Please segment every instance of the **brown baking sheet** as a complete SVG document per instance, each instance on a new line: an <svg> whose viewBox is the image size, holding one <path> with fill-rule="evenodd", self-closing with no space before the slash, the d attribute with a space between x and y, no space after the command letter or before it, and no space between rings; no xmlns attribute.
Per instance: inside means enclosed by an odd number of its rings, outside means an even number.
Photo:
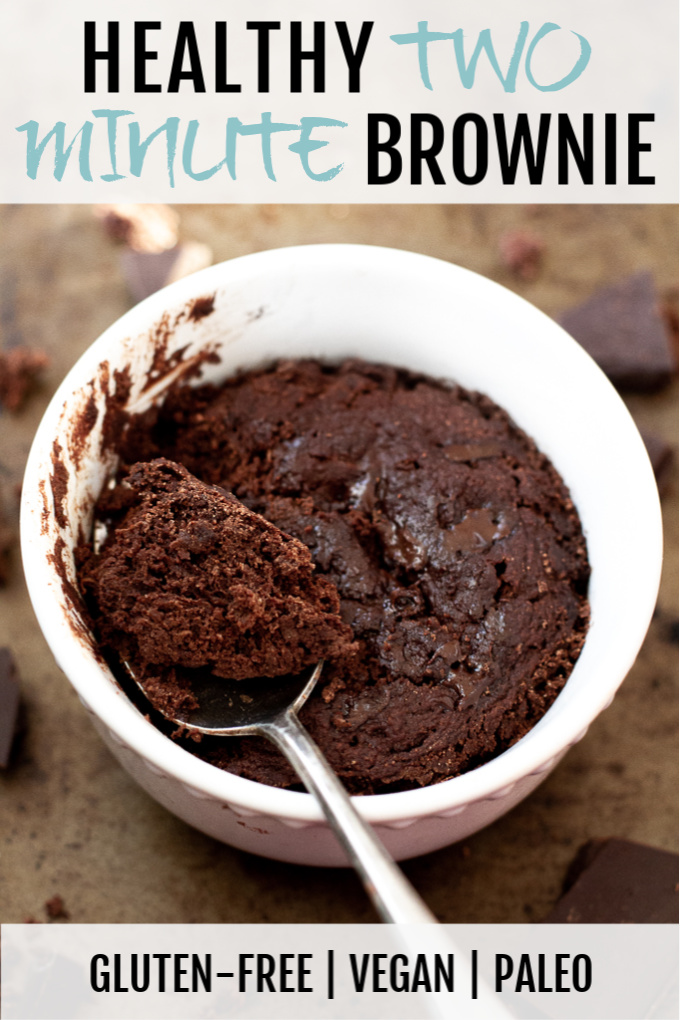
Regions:
<svg viewBox="0 0 680 1020"><path fill-rule="evenodd" d="M42 637L27 597L17 548L11 552L8 583L0 592L0 646L11 645L22 677L22 727L9 768L0 773L0 921L48 920L46 902L59 895L66 913L51 922L341 922L376 920L358 881L351 871L315 870L260 859L221 844L187 827L151 800L108 754ZM665 567L656 615L640 657L613 703L538 790L503 819L462 843L405 864L405 871L432 909L445 922L516 922L540 920L556 901L569 860L587 838L618 836L677 850L677 690L678 590L677 384L676 380L655 393L624 396L640 428L671 443L674 453L663 483ZM511 287L554 317L602 287L639 270L650 270L661 297L677 288L677 208L668 206L317 206L179 206L182 236L211 245L216 261L271 247L312 242L359 242L407 248L456 262ZM43 382L19 414L0 413L0 486L10 529L18 530L17 489L34 432L52 392L81 352L131 304L121 269L120 249L107 237L88 206L0 206L0 348L21 343L47 351L51 361ZM513 274L503 257L501 239L517 228L541 239L541 253L536 272Z"/></svg>

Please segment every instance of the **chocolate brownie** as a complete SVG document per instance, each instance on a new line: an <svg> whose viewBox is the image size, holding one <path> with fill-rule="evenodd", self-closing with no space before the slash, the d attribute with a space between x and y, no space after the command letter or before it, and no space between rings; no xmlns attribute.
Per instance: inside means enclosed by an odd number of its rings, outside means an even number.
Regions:
<svg viewBox="0 0 680 1020"><path fill-rule="evenodd" d="M371 793L410 788L455 776L494 757L527 733L558 696L581 650L588 623L588 564L586 546L576 509L555 468L500 407L485 396L395 368L350 361L332 367L313 361L290 361L228 379L222 386L174 387L162 405L130 420L119 449L123 465L165 457L181 464L208 485L226 487L247 507L308 547L318 572L338 590L342 619L353 628L354 643L326 666L321 682L301 717L350 791ZM252 779L284 786L296 782L290 767L265 741L251 738L203 743L193 750L215 764ZM115 522L105 504L100 513L115 531Z"/></svg>
<svg viewBox="0 0 680 1020"><path fill-rule="evenodd" d="M100 638L134 668L153 704L172 713L191 699L186 670L205 669L223 678L274 677L297 672L322 658L344 654L352 643L352 632L340 618L337 590L326 578L317 576L308 548L249 510L222 488L201 483L182 466L163 459L135 465L108 503L117 521L99 554L86 557L81 568L81 587L97 608Z"/></svg>

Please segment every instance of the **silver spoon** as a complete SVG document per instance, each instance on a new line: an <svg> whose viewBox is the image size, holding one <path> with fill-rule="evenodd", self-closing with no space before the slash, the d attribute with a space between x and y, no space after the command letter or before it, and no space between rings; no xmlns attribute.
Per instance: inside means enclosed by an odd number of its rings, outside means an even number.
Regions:
<svg viewBox="0 0 680 1020"><path fill-rule="evenodd" d="M320 676L324 662L318 662L311 674L244 681L232 681L215 677L207 671L192 672L192 691L198 706L175 714L160 710L166 719L189 732L213 736L235 736L260 735L269 739L281 750L323 810L329 823L362 880L368 894L383 921L397 923L437 923L437 919L425 905L369 827L354 808L347 793L297 716ZM145 697L144 684L137 677L127 661L124 666Z"/></svg>
<svg viewBox="0 0 680 1020"><path fill-rule="evenodd" d="M236 736L261 735L272 741L287 758L311 794L315 796L335 834L346 851L381 919L389 923L437 925L428 929L399 929L399 945L409 952L456 953L456 980L461 987L470 986L470 966L466 953L459 950L409 883L370 828L358 814L344 788L297 716L315 686L323 667L322 660L314 668L310 676L303 674L292 676L236 681L216 677L206 670L192 671L191 690L197 704L194 708L182 710L175 714L160 710L164 718L190 732L213 736ZM477 998L486 1020L508 1020L512 1015L480 980ZM449 994L428 993L427 1015L438 1020L449 1020L454 1015ZM138 679L129 663L123 662L128 673L148 701L143 682Z"/></svg>

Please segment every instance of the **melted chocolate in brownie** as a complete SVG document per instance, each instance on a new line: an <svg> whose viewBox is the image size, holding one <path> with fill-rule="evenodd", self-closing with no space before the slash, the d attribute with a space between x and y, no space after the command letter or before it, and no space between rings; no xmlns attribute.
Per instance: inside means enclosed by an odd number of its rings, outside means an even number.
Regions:
<svg viewBox="0 0 680 1020"><path fill-rule="evenodd" d="M302 719L348 787L355 792L384 792L427 784L462 773L492 758L524 735L546 711L563 686L583 645L588 619L587 586L589 571L585 542L573 501L554 467L500 407L485 396L396 369L351 361L332 368L313 361L291 361L229 379L222 387L174 388L163 405L131 420L120 451L126 464L162 456L179 462L202 481L227 488L249 508L307 546L318 571L338 589L342 617L351 627L356 641L326 667L320 686L302 711ZM296 783L289 765L266 742L250 738L203 744L193 749L214 764L247 777L280 786Z"/></svg>

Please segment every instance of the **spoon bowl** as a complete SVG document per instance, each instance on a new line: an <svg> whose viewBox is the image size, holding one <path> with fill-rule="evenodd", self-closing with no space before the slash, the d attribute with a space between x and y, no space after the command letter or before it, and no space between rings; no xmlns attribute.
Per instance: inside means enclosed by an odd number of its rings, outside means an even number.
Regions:
<svg viewBox="0 0 680 1020"><path fill-rule="evenodd" d="M345 849L380 917L386 922L430 924L438 921L415 892L366 822L359 816L345 790L316 745L296 715L313 689L322 671L323 661L318 662L311 673L240 681L218 678L205 669L191 672L191 702L174 713L166 707L157 707L146 693L143 681L137 677L130 663L126 661L124 665L131 678L147 700L170 722L182 728L185 732L216 737L259 735L271 740L286 757L312 795L316 797L331 827Z"/></svg>
<svg viewBox="0 0 680 1020"><path fill-rule="evenodd" d="M323 661L319 661L311 672L272 678L253 678L246 681L221 678L204 669L191 670L191 690L194 697L194 704L183 706L174 713L152 701L153 706L168 721L182 726L186 732L212 736L244 736L259 733L263 727L288 710L297 714L310 695L323 670ZM128 662L123 662L128 674L145 697L149 700L144 685Z"/></svg>

